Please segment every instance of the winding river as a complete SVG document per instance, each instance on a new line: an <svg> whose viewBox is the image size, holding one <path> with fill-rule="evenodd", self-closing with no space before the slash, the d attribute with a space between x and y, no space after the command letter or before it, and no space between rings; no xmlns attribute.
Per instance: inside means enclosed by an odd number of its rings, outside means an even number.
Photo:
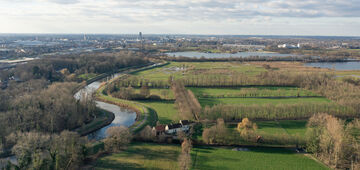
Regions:
<svg viewBox="0 0 360 170"><path fill-rule="evenodd" d="M97 107L107 111L111 112L115 115L115 119L112 122L112 123L96 131L91 133L87 136L89 140L100 140L105 138L106 136L106 131L109 127L116 126L124 126L128 127L134 124L135 122L136 117L136 113L133 111L126 109L120 107L116 105L103 102L99 101L95 101ZM122 73L117 73L98 81L96 81L86 86L77 92L74 96L76 99L80 100L85 97L89 95L92 95L100 86L102 82L105 82L123 75Z"/></svg>

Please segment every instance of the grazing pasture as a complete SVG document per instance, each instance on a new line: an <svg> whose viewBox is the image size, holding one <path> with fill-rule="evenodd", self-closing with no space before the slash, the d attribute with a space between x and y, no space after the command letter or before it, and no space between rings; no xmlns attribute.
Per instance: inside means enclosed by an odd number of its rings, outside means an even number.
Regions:
<svg viewBox="0 0 360 170"><path fill-rule="evenodd" d="M177 160L179 155L181 151L181 147L178 145L164 145L160 144L140 143L133 143L125 150L118 153L114 153L103 157L99 159L93 164L94 168L98 170L117 169L125 170L130 169L147 169L170 170L175 170L179 169Z"/></svg>
<svg viewBox="0 0 360 170"><path fill-rule="evenodd" d="M232 150L235 148L226 147L222 148L218 147L197 147L192 150L193 169L200 170L204 169L209 170L215 170L219 169L223 170L244 169L248 169L267 170L272 169L276 170L295 169L301 170L306 169L319 170L323 170L330 169L318 162L308 157L304 156L304 154L299 154L293 151L288 149L270 148L257 148L259 147L242 148L238 149L244 151L240 151Z"/></svg>
<svg viewBox="0 0 360 170"><path fill-rule="evenodd" d="M173 101L138 101L141 103L145 105L150 107L155 110L158 116L158 121L162 124L168 124L173 122L177 122L179 120L178 116L178 112L177 109L176 109Z"/></svg>
<svg viewBox="0 0 360 170"><path fill-rule="evenodd" d="M251 105L255 104L260 105L271 104L275 105L280 104L287 104L308 103L328 103L332 101L322 97L312 97L310 98L199 98L200 103L203 107L207 105L212 106L218 104L222 104L237 105L235 104Z"/></svg>
<svg viewBox="0 0 360 170"><path fill-rule="evenodd" d="M208 98L218 98L239 97L245 98L252 97L294 97L315 96L321 96L310 91L294 87L271 87L261 86L259 87L252 87L230 88L192 88L194 87L189 88L197 97Z"/></svg>

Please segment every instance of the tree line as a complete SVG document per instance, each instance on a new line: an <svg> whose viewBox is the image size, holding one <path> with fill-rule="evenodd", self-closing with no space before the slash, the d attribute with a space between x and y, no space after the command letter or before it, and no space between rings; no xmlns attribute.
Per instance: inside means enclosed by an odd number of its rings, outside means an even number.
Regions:
<svg viewBox="0 0 360 170"><path fill-rule="evenodd" d="M181 118L183 119L192 120L192 119L199 120L199 114L201 110L201 106L199 102L191 90L187 90L184 85L182 81L174 81L172 82L172 86L171 88L174 94L175 98L175 104L178 109Z"/></svg>
<svg viewBox="0 0 360 170"><path fill-rule="evenodd" d="M140 88L144 86L146 86L150 88L170 88L171 85L168 80L151 80L144 78L139 78L135 76L129 76L126 78L117 80L117 81L112 82L112 86L109 88L116 89L123 87L128 87L130 86L136 88Z"/></svg>
<svg viewBox="0 0 360 170"><path fill-rule="evenodd" d="M302 89L282 90L280 88L277 90L263 89L255 88L251 87L253 88L247 88L235 89L238 91L232 91L231 93L221 94L209 94L205 93L195 94L200 98L247 98L266 97L294 97L313 96L311 97L317 96L321 96L312 92L303 90Z"/></svg>
<svg viewBox="0 0 360 170"><path fill-rule="evenodd" d="M325 112L337 116L347 118L351 118L357 116L357 111L352 108L343 106L335 103L318 103L302 102L304 103L288 104L276 104L278 105L270 104L258 104L248 105L240 104L234 105L220 104L212 106L205 106L200 114L200 118L203 119L215 120L219 118L222 118L227 121L238 121L247 118L261 120L291 119L302 119L311 117L314 114Z"/></svg>

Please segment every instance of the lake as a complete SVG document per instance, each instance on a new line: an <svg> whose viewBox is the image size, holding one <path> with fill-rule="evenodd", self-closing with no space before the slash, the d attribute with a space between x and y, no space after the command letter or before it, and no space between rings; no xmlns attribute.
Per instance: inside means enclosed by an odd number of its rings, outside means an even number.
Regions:
<svg viewBox="0 0 360 170"><path fill-rule="evenodd" d="M178 57L182 56L184 57L199 58L203 57L208 58L231 58L229 57L238 58L245 58L253 56L266 57L287 57L292 56L290 57L298 56L300 55L288 54L284 54L268 52L247 52L229 53L211 53L199 52L191 51L189 52L178 52L166 53L168 56L173 57L173 56Z"/></svg>
<svg viewBox="0 0 360 170"><path fill-rule="evenodd" d="M313 63L305 63L305 66L316 67L332 69L339 70L360 70L360 62L320 62L315 62Z"/></svg>

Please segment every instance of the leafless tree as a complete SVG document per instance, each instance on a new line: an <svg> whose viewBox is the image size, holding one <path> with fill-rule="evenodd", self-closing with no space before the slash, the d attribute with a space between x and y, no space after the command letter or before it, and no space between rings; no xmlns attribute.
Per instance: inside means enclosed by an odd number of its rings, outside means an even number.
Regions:
<svg viewBox="0 0 360 170"><path fill-rule="evenodd" d="M114 126L107 129L107 133L108 137L104 140L105 146L105 150L109 151L110 152L115 152L119 151L127 146L130 142L132 138L132 136L128 128L127 128L123 126Z"/></svg>

